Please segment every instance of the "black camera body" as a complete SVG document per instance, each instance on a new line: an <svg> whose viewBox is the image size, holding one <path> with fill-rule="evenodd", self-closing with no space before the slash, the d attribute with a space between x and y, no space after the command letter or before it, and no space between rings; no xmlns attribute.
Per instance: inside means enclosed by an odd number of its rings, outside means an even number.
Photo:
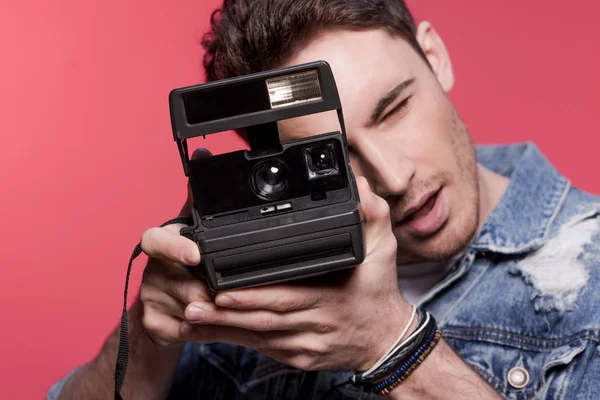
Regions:
<svg viewBox="0 0 600 400"><path fill-rule="evenodd" d="M173 90L170 95L170 107L173 130L194 198L192 213L194 224L181 230L181 234L196 242L201 250L202 260L198 266L189 266L195 275L205 279L214 291L261 285L312 276L359 265L364 259L363 226L358 208L359 200L355 179L350 167L341 105L331 70L327 63L319 61ZM279 140L277 121L336 109L342 132L330 132L284 143ZM186 139L233 129L245 132L251 149L193 160L189 159Z"/></svg>

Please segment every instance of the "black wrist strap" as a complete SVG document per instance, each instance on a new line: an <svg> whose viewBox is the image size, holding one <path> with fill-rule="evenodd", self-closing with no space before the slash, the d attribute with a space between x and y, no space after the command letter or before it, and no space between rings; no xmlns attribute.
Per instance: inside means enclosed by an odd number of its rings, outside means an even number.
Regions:
<svg viewBox="0 0 600 400"><path fill-rule="evenodd" d="M115 370L115 400L123 400L120 392L124 382L128 363L129 347L128 324L127 307L128 285L133 261L142 253L141 243L138 243L133 252L129 261L124 290L124 301L120 326L120 331L119 344ZM173 224L182 224L191 225L194 220L190 217L180 217L167 221L159 227L164 227Z"/></svg>

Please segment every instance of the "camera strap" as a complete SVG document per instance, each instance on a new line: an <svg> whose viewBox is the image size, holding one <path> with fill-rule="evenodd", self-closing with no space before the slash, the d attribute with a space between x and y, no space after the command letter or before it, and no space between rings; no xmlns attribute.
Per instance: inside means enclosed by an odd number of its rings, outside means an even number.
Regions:
<svg viewBox="0 0 600 400"><path fill-rule="evenodd" d="M119 344L115 370L115 400L123 400L120 392L124 382L128 363L129 348L128 325L127 307L128 285L133 261L142 253L141 243L138 243L133 252L129 261L124 290L124 301L120 326L120 331ZM182 224L191 225L193 221L192 217L180 217L167 221L159 227L164 227L173 224Z"/></svg>

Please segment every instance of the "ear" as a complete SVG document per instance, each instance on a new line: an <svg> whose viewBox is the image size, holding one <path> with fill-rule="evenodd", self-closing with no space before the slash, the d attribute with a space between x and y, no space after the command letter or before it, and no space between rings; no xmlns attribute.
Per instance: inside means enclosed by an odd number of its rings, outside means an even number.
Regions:
<svg viewBox="0 0 600 400"><path fill-rule="evenodd" d="M418 25L416 37L430 64L442 88L445 92L449 92L454 85L454 75L449 55L445 46L441 38L429 22L423 21Z"/></svg>

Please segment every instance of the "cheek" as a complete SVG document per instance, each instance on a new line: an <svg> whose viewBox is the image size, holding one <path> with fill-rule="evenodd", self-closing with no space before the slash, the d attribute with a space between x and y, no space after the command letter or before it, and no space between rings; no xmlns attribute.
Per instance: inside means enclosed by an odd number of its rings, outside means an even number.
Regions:
<svg viewBox="0 0 600 400"><path fill-rule="evenodd" d="M460 146L456 146L457 134L453 128L455 111L449 101L441 96L428 96L419 104L415 104L409 123L410 137L406 145L413 153L416 162L429 164L439 170L459 170L458 159L460 155L456 152Z"/></svg>

